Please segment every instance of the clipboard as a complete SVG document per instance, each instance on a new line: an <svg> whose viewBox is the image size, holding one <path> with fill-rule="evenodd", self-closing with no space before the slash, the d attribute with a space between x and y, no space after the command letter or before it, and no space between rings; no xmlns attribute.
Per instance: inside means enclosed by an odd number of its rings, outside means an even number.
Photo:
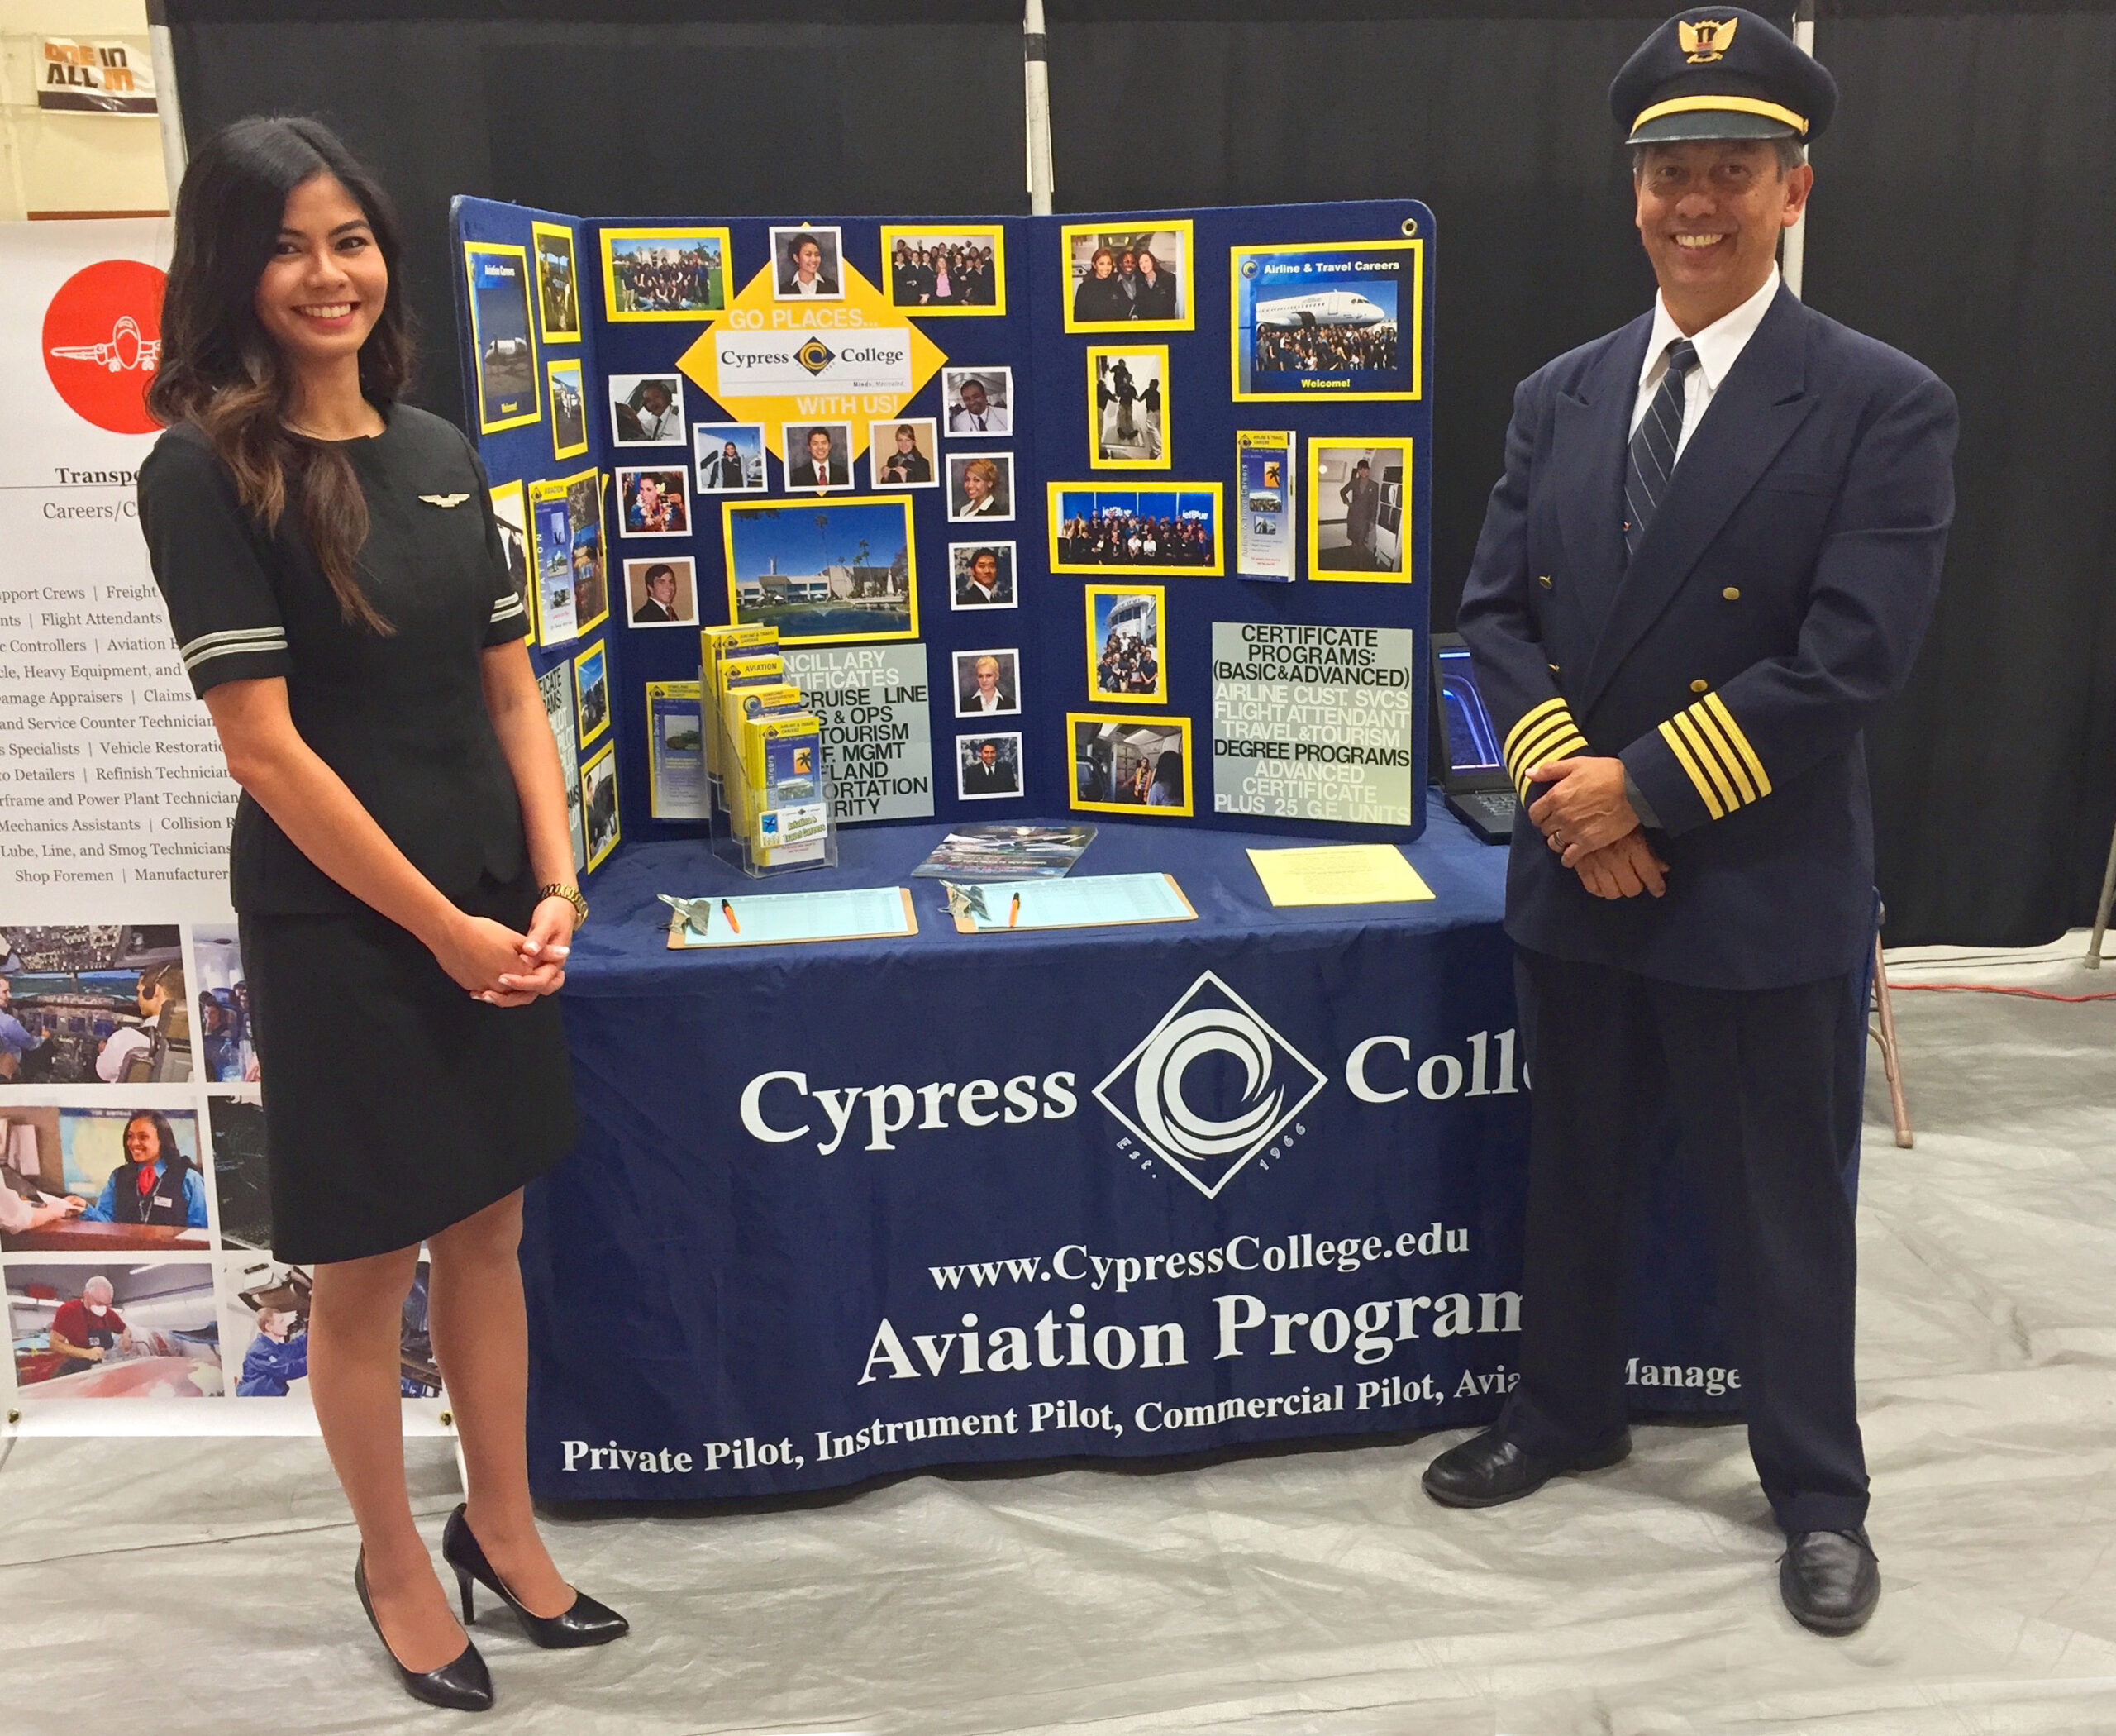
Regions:
<svg viewBox="0 0 2116 1736"><path fill-rule="evenodd" d="M682 914L673 915L668 928L668 951L702 951L745 947L906 937L918 933L917 922L910 890L898 887L813 893L734 896L687 901L709 907L703 932Z"/></svg>
<svg viewBox="0 0 2116 1736"><path fill-rule="evenodd" d="M974 913L957 914L954 919L956 932L965 934L1047 932L1053 929L1147 924L1196 920L1197 914L1173 876L1164 872L984 885L979 888L990 916L981 919Z"/></svg>

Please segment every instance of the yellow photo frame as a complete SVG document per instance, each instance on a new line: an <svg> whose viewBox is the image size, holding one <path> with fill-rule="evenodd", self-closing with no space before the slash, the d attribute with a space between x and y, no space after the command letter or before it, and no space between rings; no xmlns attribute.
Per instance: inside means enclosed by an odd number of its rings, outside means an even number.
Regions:
<svg viewBox="0 0 2116 1736"><path fill-rule="evenodd" d="M559 460L586 454L589 447L582 360L578 355L546 361L546 387L550 405L550 422L554 455Z"/></svg>
<svg viewBox="0 0 2116 1736"><path fill-rule="evenodd" d="M1375 438L1318 436L1306 441L1306 485L1308 579L1317 582L1413 583L1415 577L1411 560L1414 441L1410 436ZM1356 472L1361 460L1366 462L1375 496L1365 504L1346 495L1356 491ZM1323 547L1324 525L1345 524L1344 541ZM1345 519L1324 518L1324 489L1330 489L1331 504L1346 508Z"/></svg>
<svg viewBox="0 0 2116 1736"><path fill-rule="evenodd" d="M531 223L531 243L541 340L546 346L580 343L582 336L576 241L571 227L536 222Z"/></svg>
<svg viewBox="0 0 2116 1736"><path fill-rule="evenodd" d="M1194 225L1189 218L1062 224L1059 264L1065 332L1116 336L1122 332L1186 331L1195 330ZM1135 318L1129 313L1099 317L1083 305L1081 286L1092 277L1094 253L1114 241L1113 253L1149 246L1156 240L1180 254L1165 274L1172 280L1174 310L1168 317ZM1156 252L1156 266L1164 264Z"/></svg>
<svg viewBox="0 0 2116 1736"><path fill-rule="evenodd" d="M730 299L732 274L731 234L726 227L646 226L601 228L598 239L607 317L613 322L709 322L725 312ZM674 306L644 306L632 272L626 269L627 262L642 261L676 273L688 267L679 255L695 250L711 255L711 263L703 265L703 280L687 289L679 284L667 293ZM665 263L657 257L666 253L680 257Z"/></svg>
<svg viewBox="0 0 2116 1736"><path fill-rule="evenodd" d="M776 625L781 645L915 640L919 637L917 558L910 494L832 494L760 502L721 502L730 623ZM884 567L832 560L847 540L887 562ZM900 534L903 590L896 591L895 556L887 544ZM794 564L813 558L820 563L814 572L797 571ZM862 631L861 617L886 626ZM775 585L762 582L767 569Z"/></svg>
<svg viewBox="0 0 2116 1736"><path fill-rule="evenodd" d="M613 738L580 765L579 776L582 799L582 819L589 853L585 871L593 871L611 855L622 838L614 756L616 744ZM608 831L598 842L598 806L604 789L608 792Z"/></svg>
<svg viewBox="0 0 2116 1736"><path fill-rule="evenodd" d="M1160 482L1141 484L1120 484L1104 478L1085 481L1046 483L1050 572L1103 576L1129 573L1156 579L1222 575L1224 571L1224 491L1222 484ZM1131 560L1084 558L1068 528L1087 509L1094 520L1117 515L1191 523L1184 515L1205 510L1209 520L1209 556L1207 564L1155 558Z"/></svg>
<svg viewBox="0 0 2116 1736"><path fill-rule="evenodd" d="M576 704L576 725L580 745L584 747L611 728L610 683L606 640L599 640L572 658Z"/></svg>
<svg viewBox="0 0 2116 1736"><path fill-rule="evenodd" d="M1146 718L1133 714L1068 713L1066 721L1070 775L1070 806L1073 810L1118 813L1135 817L1188 818L1193 814L1194 764L1191 751L1191 720L1182 717ZM1160 780L1162 756L1170 751L1179 756L1181 785L1179 801L1148 799L1152 789L1168 787ZM1151 768L1148 775L1141 776L1141 765Z"/></svg>
<svg viewBox="0 0 2116 1736"><path fill-rule="evenodd" d="M541 419L540 380L530 299L530 268L527 250L517 245L465 241L463 258L471 318L479 433L491 433L535 424Z"/></svg>
<svg viewBox="0 0 2116 1736"><path fill-rule="evenodd" d="M1423 238L1390 239L1363 241L1237 246L1229 250L1231 397L1237 403L1418 401L1423 398ZM1261 293L1261 260L1303 255L1321 259L1355 254L1406 255L1409 262L1408 383L1406 389L1352 390L1348 380L1342 389L1332 381L1318 381L1313 389L1265 392L1255 389L1254 371L1248 386L1244 384L1244 331L1254 327L1243 320L1245 291L1253 298ZM1399 294L1395 321L1400 343L1405 327ZM1356 292L1346 288L1337 292L1356 296Z"/></svg>
<svg viewBox="0 0 2116 1736"><path fill-rule="evenodd" d="M530 518L527 489L525 481L517 479L491 486L489 494L512 579L522 599L528 626L527 643L538 645L538 585L533 528Z"/></svg>
<svg viewBox="0 0 2116 1736"><path fill-rule="evenodd" d="M1165 647L1166 597L1165 587L1156 584L1091 584L1084 588L1087 690L1090 703L1099 704L1165 705L1169 702ZM1112 641L1122 636L1139 640L1155 666L1151 686L1134 690L1112 688L1106 682L1113 677L1122 682L1136 678L1138 660L1118 660L1111 675L1105 675L1103 656L1113 649Z"/></svg>
<svg viewBox="0 0 2116 1736"><path fill-rule="evenodd" d="M1172 468L1170 347L1165 344L1089 345L1086 352L1089 467L1107 470L1164 470ZM1127 363L1146 357L1156 369L1151 382L1158 404L1149 422L1143 391L1132 388L1141 403L1128 417L1144 456L1108 457L1113 434L1122 437L1127 417L1124 400L1117 395L1116 370L1122 366L1127 382L1135 370ZM1113 427L1104 428L1103 391L1110 390L1115 414ZM1105 362L1111 377L1104 379Z"/></svg>
<svg viewBox="0 0 2116 1736"><path fill-rule="evenodd" d="M879 231L880 255L878 282L890 309L920 318L1004 316L1007 312L1004 226L936 222L913 225L883 225ZM922 249L921 244L973 240L989 243L992 250L992 300L955 305L920 305L898 300L893 259L899 240L909 249Z"/></svg>

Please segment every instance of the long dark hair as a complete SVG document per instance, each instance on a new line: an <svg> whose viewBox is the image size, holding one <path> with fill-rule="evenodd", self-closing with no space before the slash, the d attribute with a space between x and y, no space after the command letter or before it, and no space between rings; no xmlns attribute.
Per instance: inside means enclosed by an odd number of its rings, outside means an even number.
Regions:
<svg viewBox="0 0 2116 1736"><path fill-rule="evenodd" d="M289 194L319 174L334 177L364 212L389 273L390 286L381 314L359 354L362 394L379 408L393 403L407 387L415 341L400 283L401 233L393 208L376 180L326 126L309 117L256 117L237 121L213 135L191 160L177 198L174 254L162 310L160 362L146 398L150 412L164 425L195 421L234 476L242 503L268 531L275 531L293 494L311 548L346 621L382 634L393 631L367 597L356 575L356 560L369 532L366 503L349 460L340 448L294 436L284 425L293 384L284 359L255 312L255 287L274 250Z"/></svg>
<svg viewBox="0 0 2116 1736"><path fill-rule="evenodd" d="M184 1171L193 1165L176 1142L172 1125L166 1115L159 1110L136 1110L128 1116L126 1125L126 1134L134 1123L145 1120L155 1130L158 1141L157 1157L164 1167L164 1180L180 1184Z"/></svg>

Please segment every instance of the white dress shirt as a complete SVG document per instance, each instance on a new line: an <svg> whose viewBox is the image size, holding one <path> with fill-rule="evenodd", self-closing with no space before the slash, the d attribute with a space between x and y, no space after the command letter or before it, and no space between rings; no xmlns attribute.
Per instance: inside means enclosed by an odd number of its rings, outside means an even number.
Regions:
<svg viewBox="0 0 2116 1736"><path fill-rule="evenodd" d="M1767 280L1754 295L1731 312L1689 336L1699 359L1685 377L1684 413L1675 449L1678 460L1725 377L1760 324L1780 287L1781 275L1775 264ZM1634 436L1653 401L1666 371L1668 345L1685 336L1668 312L1664 299L1656 296L1653 324L1628 432Z"/></svg>

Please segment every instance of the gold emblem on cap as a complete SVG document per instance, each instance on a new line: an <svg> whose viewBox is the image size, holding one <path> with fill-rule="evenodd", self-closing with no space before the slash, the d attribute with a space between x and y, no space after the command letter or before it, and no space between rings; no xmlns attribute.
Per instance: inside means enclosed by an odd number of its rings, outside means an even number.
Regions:
<svg viewBox="0 0 2116 1736"><path fill-rule="evenodd" d="M1689 64L1706 64L1720 60L1732 43L1739 22L1738 17L1718 21L1702 20L1694 23L1680 19L1676 21L1679 44Z"/></svg>

